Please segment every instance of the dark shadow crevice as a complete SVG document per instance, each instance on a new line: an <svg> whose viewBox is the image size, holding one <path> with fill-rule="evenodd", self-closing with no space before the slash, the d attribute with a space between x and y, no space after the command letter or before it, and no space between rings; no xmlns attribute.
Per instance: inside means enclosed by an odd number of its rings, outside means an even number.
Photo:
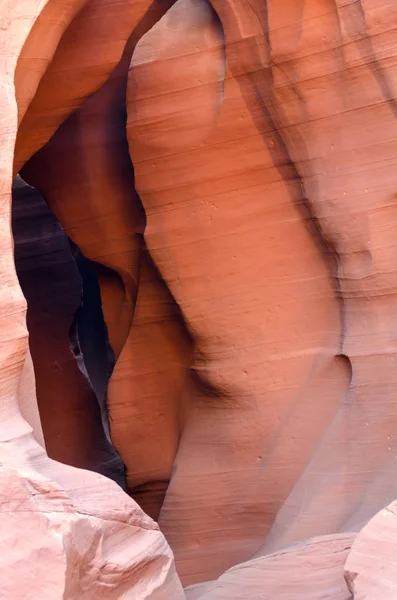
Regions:
<svg viewBox="0 0 397 600"><path fill-rule="evenodd" d="M47 450L50 457L66 464L99 472L113 479L125 489L124 467L107 434L106 399L107 382L113 367L95 274L75 247L74 252L80 267L80 271L71 252L68 238L39 193L17 176L13 188L12 221L17 275L28 305L27 320L30 347L35 373L38 404ZM69 338L70 329L78 333L71 345Z"/></svg>

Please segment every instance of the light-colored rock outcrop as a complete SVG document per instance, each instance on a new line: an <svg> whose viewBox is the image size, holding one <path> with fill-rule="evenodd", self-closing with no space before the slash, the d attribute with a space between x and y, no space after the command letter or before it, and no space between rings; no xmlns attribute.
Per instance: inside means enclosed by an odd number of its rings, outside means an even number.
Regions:
<svg viewBox="0 0 397 600"><path fill-rule="evenodd" d="M0 597L5 600L28 597L34 600L70 600L99 598L117 600L122 598L135 599L183 600L184 595L173 566L173 556L159 529L116 484L100 475L80 470L51 461L33 440L29 427L17 429L17 424L7 423L8 431L20 439L7 439L3 434L0 443L0 457L2 464L0 475L0 512L1 516L0 535L1 560L0 571L2 586Z"/></svg>
<svg viewBox="0 0 397 600"><path fill-rule="evenodd" d="M344 565L354 538L354 534L339 534L339 535L319 537L294 545L283 551L243 563L230 569L215 581L189 587L185 589L186 600L269 600L351 600L351 595L344 577Z"/></svg>
<svg viewBox="0 0 397 600"><path fill-rule="evenodd" d="M345 565L345 576L355 600L393 600L397 594L397 577L396 520L397 512L395 502L379 512L358 534L353 544Z"/></svg>

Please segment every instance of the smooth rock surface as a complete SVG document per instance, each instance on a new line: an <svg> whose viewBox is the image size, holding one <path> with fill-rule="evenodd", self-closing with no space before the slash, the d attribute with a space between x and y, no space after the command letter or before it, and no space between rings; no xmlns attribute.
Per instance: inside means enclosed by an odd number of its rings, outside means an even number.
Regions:
<svg viewBox="0 0 397 600"><path fill-rule="evenodd" d="M32 419L33 428L38 422L33 373L28 352L26 320L26 306L15 271L11 225L11 191L15 140L17 131L18 113L14 84L15 69L24 44L36 20L47 5L51 6L51 0L47 2L4 2L0 12L0 39L1 69L0 106L2 117L0 125L0 276L0 377L1 393L0 416L0 562L1 600L29 599L34 600L67 600L101 598L183 599L184 595L174 569L172 553L155 523L114 483L100 475L66 466L49 459L40 443L34 439L32 427L21 417L21 407L26 418ZM41 35L36 50L44 55L46 36ZM41 431L35 431L36 440L41 438ZM63 3L60 8L66 10L67 4Z"/></svg>
<svg viewBox="0 0 397 600"><path fill-rule="evenodd" d="M353 544L345 565L345 576L355 600L391 600L397 596L397 571L396 548L396 524L397 508L395 502L379 512L358 534Z"/></svg>
<svg viewBox="0 0 397 600"><path fill-rule="evenodd" d="M198 346L192 365L208 383L206 391L191 389L191 406L175 462L176 466L160 516L160 523L175 552L180 573L185 583L214 578L229 566L254 554L262 556L309 537L360 529L370 517L396 497L395 330L395 218L394 193L396 113L395 108L394 39L395 7L389 3L295 2L225 2L213 0L216 16L205 2L179 2L139 43L132 59L127 93L128 133L137 189L147 214L145 237L150 253L178 303ZM193 37L202 27L201 47Z"/></svg>
<svg viewBox="0 0 397 600"><path fill-rule="evenodd" d="M106 0L5 0L0 9L0 506L0 598L44 600L111 598L191 600L393 599L396 579L393 537L397 491L396 364L396 248L395 167L397 123L395 58L397 6L392 0L210 0L142 0L110 3ZM27 346L26 307L15 272L10 224L10 184L18 171L41 192L72 242L77 260L83 255L94 262L114 367L107 392L100 382L95 350L89 355L97 373L90 380L100 406L85 401L94 398L67 350L68 324L79 301L49 306L49 291L34 289L40 259L26 256L32 357ZM160 523L156 524L114 483L97 474L54 462L44 452L44 439L62 426L64 460L96 468L98 437L86 420L95 405L98 432L109 437L126 464L128 492ZM36 367L39 404L59 386L59 399L74 395L71 412L43 411L41 427L32 362ZM65 378L53 376L57 353L65 357ZM88 353L79 357L81 370L90 373Z"/></svg>
<svg viewBox="0 0 397 600"><path fill-rule="evenodd" d="M294 545L283 551L243 563L230 569L215 581L186 588L186 600L269 600L350 600L352 597L345 581L343 567L354 539L354 534L339 534L339 535L319 537Z"/></svg>
<svg viewBox="0 0 397 600"><path fill-rule="evenodd" d="M197 344L192 368L208 385L199 387L193 382L189 413L176 460L176 467L160 516L160 524L175 552L179 571L186 583L217 577L227 567L250 557L261 545L276 516L324 434L348 388L350 376L338 354L339 312L327 267L297 208L301 192L299 182L283 179L253 120L239 79L233 76L227 61L225 74L223 38L218 20L207 3L179 2L139 43L133 57L128 85L128 130L131 156L134 164L136 187L147 213L146 241L153 257L183 313ZM196 91L208 99L197 119ZM186 145L180 144L187 128ZM194 116L189 120L180 118L180 114ZM184 35L190 26L195 35Z"/></svg>

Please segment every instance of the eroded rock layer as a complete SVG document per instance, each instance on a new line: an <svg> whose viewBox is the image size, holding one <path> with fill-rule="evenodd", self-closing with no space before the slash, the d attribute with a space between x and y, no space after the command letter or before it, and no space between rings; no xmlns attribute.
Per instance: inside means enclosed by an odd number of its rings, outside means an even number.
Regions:
<svg viewBox="0 0 397 600"><path fill-rule="evenodd" d="M0 416L0 555L1 598L7 600L26 597L36 600L65 600L101 598L183 599L184 595L173 565L172 554L160 530L117 485L101 475L64 465L48 458L44 449L40 423L37 417L34 376L28 346L26 323L26 305L15 272L11 226L11 191L15 140L17 132L18 108L15 96L14 77L18 58L33 26L46 7L54 9L52 17L56 22L65 24L62 18L74 3L46 2L5 2L0 11L1 82L0 89L1 126L0 181L0 234L1 254L0 319L0 377L1 393ZM35 49L39 56L45 56L48 39L41 31ZM25 98L28 104L33 94L33 85Z"/></svg>
<svg viewBox="0 0 397 600"><path fill-rule="evenodd" d="M139 0L111 3L106 0L22 1L17 5L10 0L0 10L1 85L0 226L0 479L0 557L0 579L5 581L0 597L63 600L103 598L216 600L259 599L368 600L393 598L397 576L393 539L397 473L395 285L396 213L395 206L397 5L391 0L177 0ZM18 181L15 188L14 223L16 263L28 304L29 352L25 316L26 306L15 274L10 218L10 184L18 171L37 191ZM94 470L114 476L118 453L125 465L127 494Z"/></svg>
<svg viewBox="0 0 397 600"><path fill-rule="evenodd" d="M393 140L395 127L393 83L387 52L390 26L376 5L307 2L280 7L275 3L213 2L217 17L205 2L179 2L140 42L132 58L127 99L130 152L134 164L136 187L147 213L146 244L184 314L201 351L192 364L206 375L214 394L195 397L176 460L177 466L159 520L175 551L179 569L186 581L217 575L227 566L255 552L262 555L311 536L356 529L395 496L395 404L390 400L394 387L395 346L389 310L393 312L394 209L388 185L394 185ZM374 143L379 160L368 162ZM229 539L240 540L230 550Z"/></svg>

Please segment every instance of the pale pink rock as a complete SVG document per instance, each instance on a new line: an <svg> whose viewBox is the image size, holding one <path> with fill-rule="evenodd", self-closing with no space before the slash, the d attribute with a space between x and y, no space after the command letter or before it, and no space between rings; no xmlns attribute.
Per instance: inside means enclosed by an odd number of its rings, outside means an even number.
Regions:
<svg viewBox="0 0 397 600"><path fill-rule="evenodd" d="M354 534L339 534L339 535L319 537L297 544L271 555L254 559L231 568L215 581L186 588L186 600L351 600L351 595L344 578L344 565L354 538Z"/></svg>
<svg viewBox="0 0 397 600"><path fill-rule="evenodd" d="M1 435L0 446L0 514L0 547L1 551L0 574L2 585L0 596L1 600L11 600L29 598L33 600L70 600L100 598L113 600L130 599L154 600L183 599L183 592L173 566L172 554L158 526L114 483L100 475L66 466L46 458L44 451L33 441L29 427L21 425L18 433L16 421L1 424L19 434L19 438L7 440Z"/></svg>
<svg viewBox="0 0 397 600"><path fill-rule="evenodd" d="M345 576L355 600L394 600L397 596L397 503L395 502L382 510L366 524L358 534L353 544L345 565Z"/></svg>

